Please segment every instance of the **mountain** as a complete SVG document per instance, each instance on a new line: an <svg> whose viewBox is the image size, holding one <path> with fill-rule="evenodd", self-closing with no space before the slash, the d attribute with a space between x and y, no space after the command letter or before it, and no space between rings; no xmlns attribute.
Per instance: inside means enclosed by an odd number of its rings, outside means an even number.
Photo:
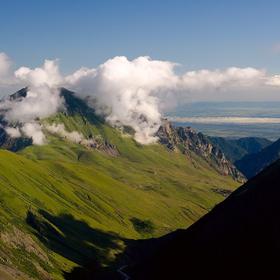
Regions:
<svg viewBox="0 0 280 280"><path fill-rule="evenodd" d="M205 136L201 133L198 133L193 129L189 127L174 127L166 120L164 120L157 134L160 143L165 146L171 151L180 152L191 158L193 153L205 160L221 174L226 176L230 176L235 180L239 182L245 182L246 179L226 157L222 150ZM96 116L92 109L90 109L84 101L74 96L74 93L62 87L61 94L65 101L65 114L75 115L76 114L84 116L94 124L101 124L105 122L101 117ZM32 145L31 139L21 137L17 138L13 138L8 135L4 128L0 128L0 147L13 151L18 151L28 146ZM10 99L19 101L27 96L27 88L24 88L9 96ZM109 145L109 143L106 139L98 145L105 149L109 150L113 153L118 153L116 149ZM2 122L0 118L0 122L4 127L6 123L2 117ZM67 127L71 130L78 131L75 127Z"/></svg>
<svg viewBox="0 0 280 280"><path fill-rule="evenodd" d="M222 175L203 157L190 149L188 153L170 149L161 144L141 145L134 140L128 129L124 131L110 126L89 107L85 101L80 99L72 92L62 88L61 93L65 100L65 110L45 119L39 120L47 139L46 145L31 145L30 139L10 138L4 131L0 156L0 275L9 279L73 279L77 270L82 269L87 270L89 265L94 270L109 266L132 240L161 236L177 229L187 227L210 210L240 184L230 176ZM63 134L49 128L60 124L65 130ZM25 98L26 88L10 98ZM19 146L9 145L10 141L24 141L28 141ZM81 140L75 141L68 135L75 132ZM6 122L2 117L2 126Z"/></svg>
<svg viewBox="0 0 280 280"><path fill-rule="evenodd" d="M260 172L271 164L276 161L280 158L280 139L258 152L247 155L235 162L235 164L240 171L248 178L252 178Z"/></svg>
<svg viewBox="0 0 280 280"><path fill-rule="evenodd" d="M234 164L234 163L242 158L246 155L260 152L260 151L268 146L273 143L273 142L265 138L252 137L248 137L237 139L231 139L220 137L209 137L209 139L215 146L219 147L226 157L228 159Z"/></svg>
<svg viewBox="0 0 280 280"><path fill-rule="evenodd" d="M123 269L132 279L182 279L182 274L184 279L278 279L280 275L279 267L280 239L280 224L279 220L280 210L279 198L280 194L280 160L267 169L238 189L224 201L218 205L210 212L186 230L178 230L158 239L142 240L130 253L130 257Z"/></svg>

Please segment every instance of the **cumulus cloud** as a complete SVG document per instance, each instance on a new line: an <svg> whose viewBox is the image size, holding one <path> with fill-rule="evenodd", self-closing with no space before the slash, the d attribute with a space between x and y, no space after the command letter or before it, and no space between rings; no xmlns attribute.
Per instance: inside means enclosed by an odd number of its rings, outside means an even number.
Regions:
<svg viewBox="0 0 280 280"><path fill-rule="evenodd" d="M114 125L124 125L131 126L135 131L135 139L139 142L145 144L155 142L157 139L153 136L160 126L162 112L179 103L183 102L186 97L203 94L205 96L207 93L221 91L225 92L230 91L240 92L249 91L253 91L258 87L271 85L265 71L249 67L245 68L232 67L222 70L209 70L189 71L181 75L177 75L175 71L176 64L168 61L161 61L153 60L148 57L140 57L131 61L124 57L116 57L107 61L95 69L81 68L73 74L65 78L66 84L75 91L84 96L89 96L94 99L94 105L98 113L105 114L106 120Z"/></svg>
<svg viewBox="0 0 280 280"><path fill-rule="evenodd" d="M12 120L28 121L33 120L36 118L43 118L51 115L57 112L63 105L63 99L59 93L59 87L62 83L63 79L60 74L59 71L57 60L54 61L46 60L41 68L30 69L26 67L22 67L18 69L15 73L16 78L25 83L28 87L27 96L18 103L17 100L11 101L7 104L11 104L10 109L6 115L7 119Z"/></svg>
<svg viewBox="0 0 280 280"><path fill-rule="evenodd" d="M58 60L45 60L45 61L42 67L40 68L31 69L27 67L22 67L18 69L15 73L15 76L21 80L27 83L31 86L36 88L40 88L42 86L47 86L51 88L59 86L62 82L63 78L60 74L58 64Z"/></svg>
<svg viewBox="0 0 280 280"><path fill-rule="evenodd" d="M46 60L41 68L31 69L26 67L22 67L15 71L15 78L29 87L28 89L26 97L19 99L12 99L8 98L1 103L0 104L0 109L5 110L5 119L9 122L20 122L26 124L22 127L22 131L33 139L33 144L44 144L44 139L40 124L36 124L36 119L44 118L56 113L59 109L63 107L63 99L59 93L59 87L63 80L59 72L57 61Z"/></svg>
<svg viewBox="0 0 280 280"><path fill-rule="evenodd" d="M216 70L212 71L208 70L190 71L184 74L181 78L181 85L183 89L192 90L223 89L221 88L227 89L230 87L247 87L256 86L256 84L262 84L265 79L265 71L252 68L242 68L232 67L221 71L223 70Z"/></svg>
<svg viewBox="0 0 280 280"><path fill-rule="evenodd" d="M280 86L280 75L275 75L271 77L270 77L267 79L266 84L271 86L278 87Z"/></svg>
<svg viewBox="0 0 280 280"><path fill-rule="evenodd" d="M98 113L105 115L106 120L113 125L120 126L131 126L135 131L135 139L139 142L145 144L153 143L157 140L154 136L160 126L161 120L161 115L159 109L160 102L159 95L163 92L173 88L176 84L177 78L174 72L174 65L172 62L152 60L148 57L140 57L131 61L124 57L116 57L107 61L96 69L90 69L82 68L70 76L66 77L66 81L70 87L84 96L89 96L94 99L94 106Z"/></svg>

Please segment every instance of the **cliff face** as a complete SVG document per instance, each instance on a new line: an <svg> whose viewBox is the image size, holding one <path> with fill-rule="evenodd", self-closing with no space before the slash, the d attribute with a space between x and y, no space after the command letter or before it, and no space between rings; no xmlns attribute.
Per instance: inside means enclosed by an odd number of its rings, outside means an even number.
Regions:
<svg viewBox="0 0 280 280"><path fill-rule="evenodd" d="M185 154L190 157L192 152L204 159L220 173L223 175L227 175L231 176L236 180L240 182L246 181L245 177L241 174L233 164L229 161L221 150L217 147L212 144L210 140L206 136L201 133L198 133L193 129L189 127L173 127L170 122L164 120L162 125L159 130L157 134L159 138L159 142L164 145L169 149L173 151L179 151Z"/></svg>

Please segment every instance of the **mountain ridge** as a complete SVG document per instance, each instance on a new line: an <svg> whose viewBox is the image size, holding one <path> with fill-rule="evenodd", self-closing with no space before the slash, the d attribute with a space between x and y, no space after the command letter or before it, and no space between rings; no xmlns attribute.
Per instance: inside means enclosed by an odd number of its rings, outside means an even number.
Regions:
<svg viewBox="0 0 280 280"><path fill-rule="evenodd" d="M185 128L181 127L175 128L167 120L163 120L158 132L156 134L159 139L158 143L162 144L172 151L180 151L184 154L190 157L192 152L201 157L211 165L221 174L227 176L231 176L239 182L244 182L246 179L226 157L221 149L211 143L206 136L190 128ZM94 109L88 106L85 100L78 98L75 93L64 88L60 88L60 93L64 100L64 105L65 109L61 112L67 115L73 115L78 114L87 119L96 126L104 124L106 122L103 118L96 115ZM26 147L32 144L31 139L23 137L16 138L12 138L6 133L5 129L0 128L0 146L12 151L17 151ZM103 139L103 143L99 143L96 147L99 147L105 151L114 155L119 154L115 146L109 143L108 139ZM28 88L26 87L9 96L11 100L17 100L20 102L22 98L25 98L27 94ZM88 135L86 136L92 139L92 135ZM6 125L4 121L2 125Z"/></svg>
<svg viewBox="0 0 280 280"><path fill-rule="evenodd" d="M159 142L164 145L169 149L173 151L180 151L187 156L191 157L191 152L194 152L205 160L219 172L223 175L230 175L236 180L240 182L245 182L246 180L239 170L227 159L225 155L219 147L214 145L209 138L200 132L197 133L195 130L189 127L173 127L169 121L164 120L157 134L159 138Z"/></svg>
<svg viewBox="0 0 280 280"><path fill-rule="evenodd" d="M80 111L79 101L74 95L70 95L73 112L60 112L39 122L47 126L62 125L67 136L73 131L87 141L98 140L101 144L100 149L82 144L53 131L44 130L47 145L30 145L15 152L0 148L0 226L0 254L0 271L4 269L13 279L70 279L75 273L75 269L82 268L86 269L89 263L97 267L109 266L124 249L128 241L141 238L158 237L179 228L184 228L190 225L225 197L217 189L231 193L239 185L229 176L223 176L201 157L191 151L191 158L180 152L173 152L162 145L141 145L135 141L131 135L127 136L121 131L112 127L98 118L90 108ZM102 147L105 142L118 151L118 155L113 155Z"/></svg>

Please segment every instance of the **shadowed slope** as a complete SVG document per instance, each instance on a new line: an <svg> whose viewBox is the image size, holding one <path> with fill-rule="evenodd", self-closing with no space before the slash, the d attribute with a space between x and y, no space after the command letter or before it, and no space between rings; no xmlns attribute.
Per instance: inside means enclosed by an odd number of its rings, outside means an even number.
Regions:
<svg viewBox="0 0 280 280"><path fill-rule="evenodd" d="M278 279L280 275L279 267L280 245L280 205L279 201L280 193L280 160L259 175L234 192L230 197L216 207L212 211L186 230L179 230L157 240L144 241L137 253L142 252L142 261L136 260L137 265L129 270L134 279L181 279L181 275L185 275L184 279L201 279L201 277L210 279ZM153 248L154 252L150 254L145 253L149 248Z"/></svg>

